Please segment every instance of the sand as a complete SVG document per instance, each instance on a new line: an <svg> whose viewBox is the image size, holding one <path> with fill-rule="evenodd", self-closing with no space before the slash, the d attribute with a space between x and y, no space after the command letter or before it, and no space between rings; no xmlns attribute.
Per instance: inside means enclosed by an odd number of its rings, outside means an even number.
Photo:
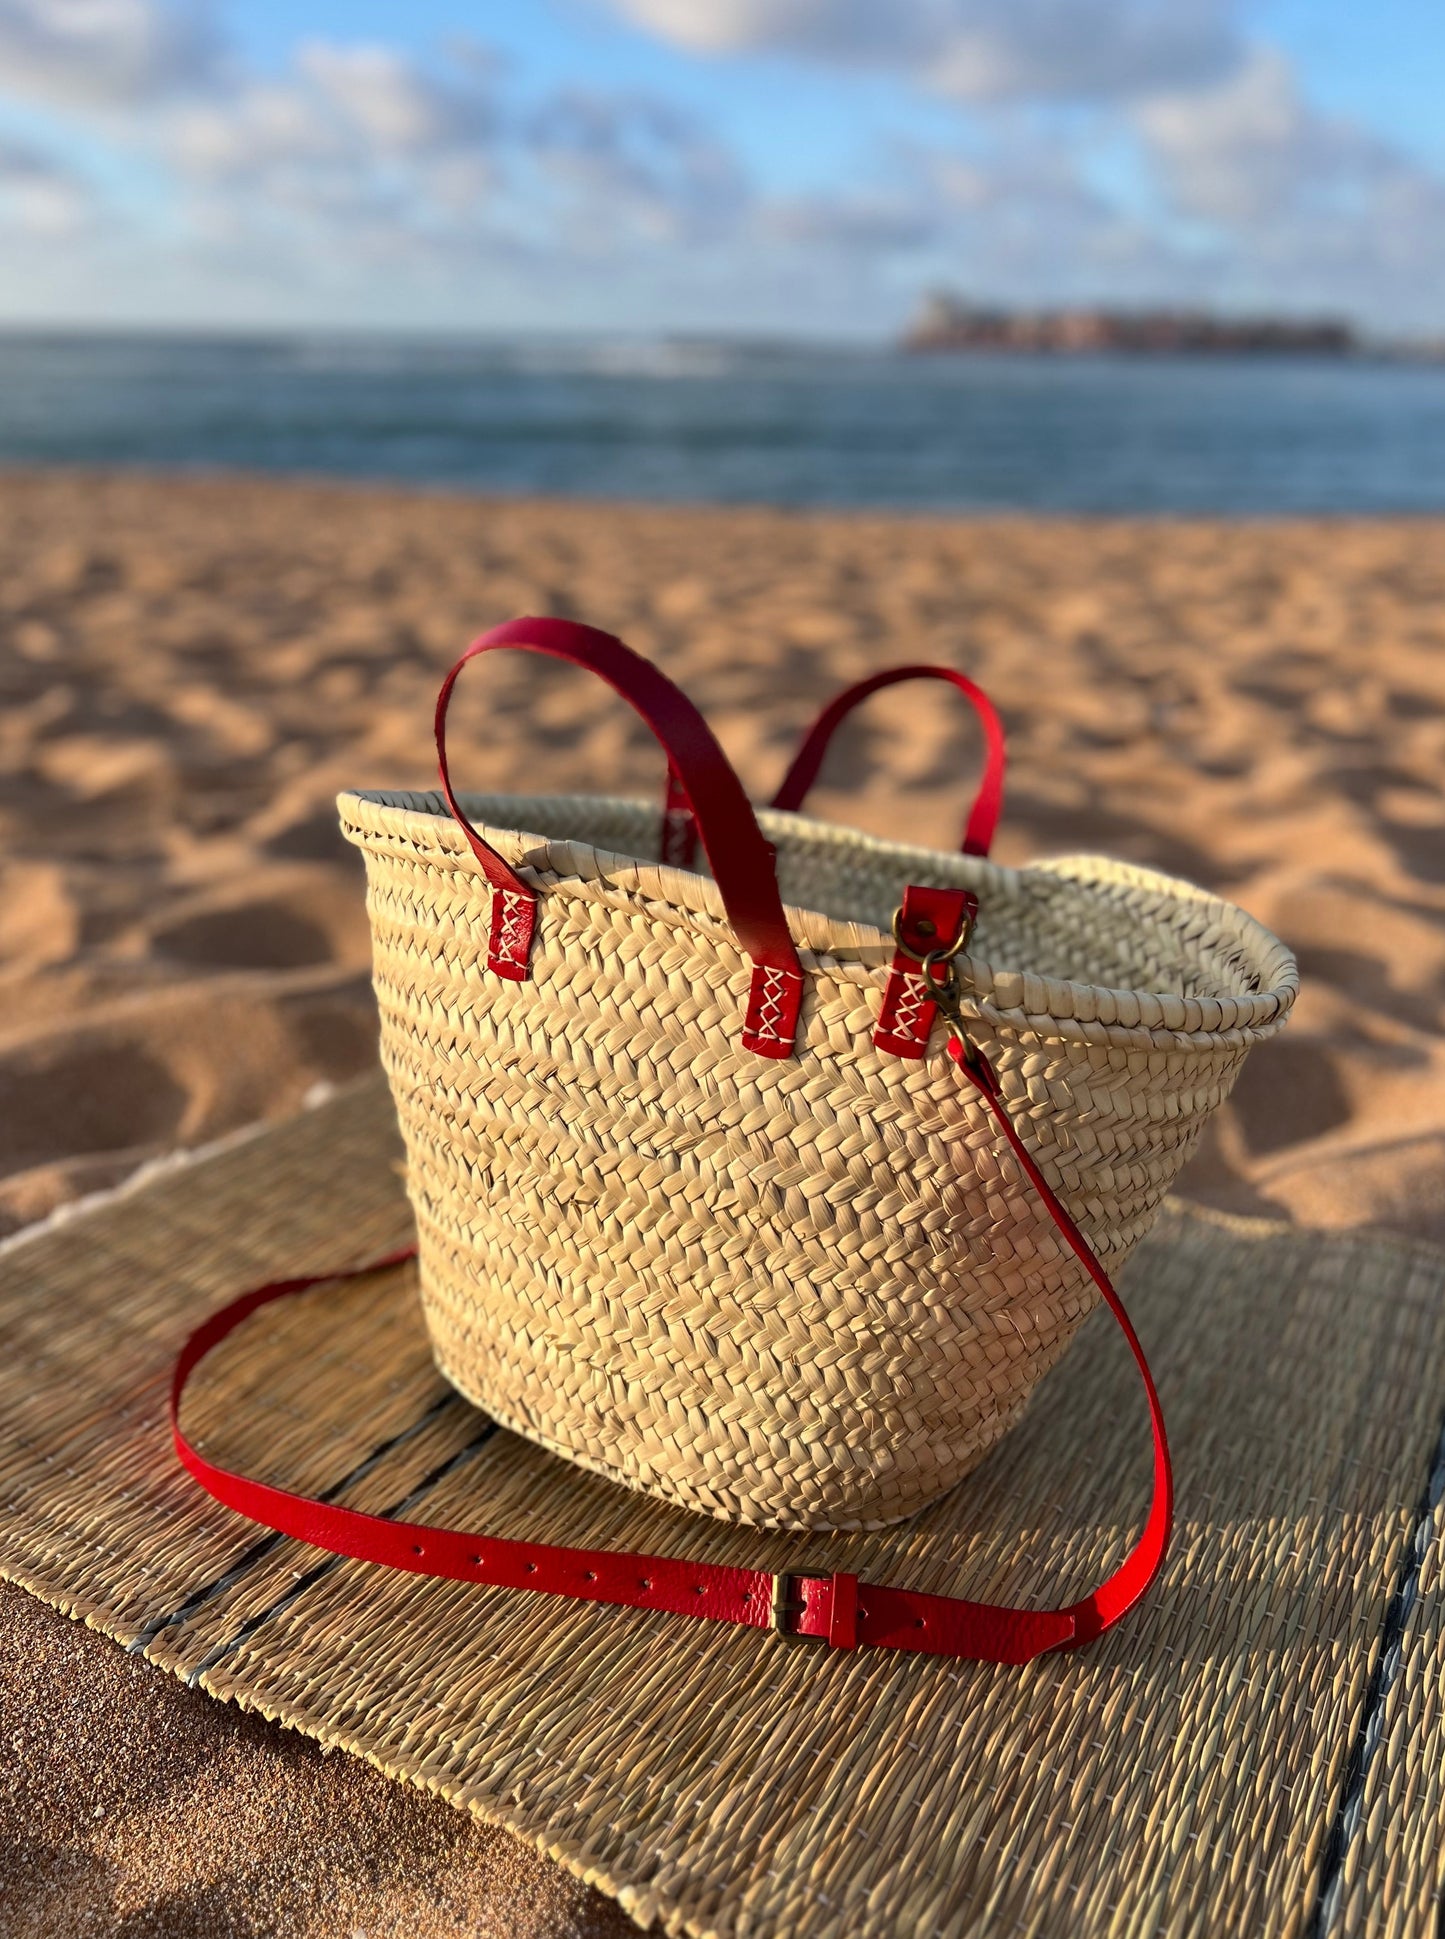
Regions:
<svg viewBox="0 0 1445 1939"><path fill-rule="evenodd" d="M1306 985L1287 1035L1255 1057L1179 1189L1230 1209L1338 1226L1369 1222L1445 1239L1445 521L1255 523L963 521L497 502L268 481L8 474L0 487L0 1230L15 1229L167 1152L282 1114L373 1064L374 1034L359 864L334 831L339 786L431 785L430 712L440 673L474 632L519 611L589 618L654 654L704 708L754 795L771 792L799 730L836 685L903 658L948 659L986 684L1007 718L1014 763L998 859L1096 847L1184 874L1236 898L1294 944ZM180 1688L11 1591L2 1595L4 1740L33 1745L39 1717L65 1720L9 1769L5 1813L27 1829L0 1881L8 1931L61 1933L600 1934L625 1929L614 1909L502 1835ZM661 759L622 704L578 675L516 657L471 670L455 711L454 772L464 786L649 792ZM885 694L842 737L812 807L877 831L940 845L956 840L976 756L970 724L931 688Z"/></svg>

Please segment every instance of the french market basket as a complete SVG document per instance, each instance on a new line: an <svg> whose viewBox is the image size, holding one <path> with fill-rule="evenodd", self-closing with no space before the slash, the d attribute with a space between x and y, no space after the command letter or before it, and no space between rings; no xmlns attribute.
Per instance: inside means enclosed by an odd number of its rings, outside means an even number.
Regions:
<svg viewBox="0 0 1445 1939"><path fill-rule="evenodd" d="M794 1529L873 1528L907 1517L956 1483L1008 1429L1099 1293L1020 1168L936 1008L945 1001L1027 1151L1110 1274L1128 1257L1253 1045L1281 1028L1297 990L1294 960L1274 935L1233 905L1186 883L1119 861L1075 856L1022 868L875 839L794 813L839 718L877 685L920 674L949 680L972 698L990 734L990 771L970 823L969 847L986 848L1001 794L1002 744L991 708L961 675L897 668L841 696L815 727L773 809L754 813L700 717L665 678L608 635L560 621L526 619L487 634L451 672L437 707L444 793L343 793L341 825L365 857L383 1052L405 1140L426 1318L438 1367L459 1390L507 1427L616 1482L731 1521ZM657 730L670 756L667 814L643 802L586 796L453 796L441 737L448 698L464 659L504 646L542 652L600 672Z"/></svg>

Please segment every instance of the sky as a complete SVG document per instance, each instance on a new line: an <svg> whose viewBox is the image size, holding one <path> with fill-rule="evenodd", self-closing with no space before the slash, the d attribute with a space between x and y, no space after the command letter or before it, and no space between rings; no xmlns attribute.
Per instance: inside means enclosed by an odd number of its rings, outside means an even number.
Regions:
<svg viewBox="0 0 1445 1939"><path fill-rule="evenodd" d="M1230 312L1345 315L1371 333L1445 338L1445 6L1432 0L971 0L286 0L0 0L0 323L112 328L744 333L871 339L895 335L929 289L1003 305L1186 304Z"/></svg>

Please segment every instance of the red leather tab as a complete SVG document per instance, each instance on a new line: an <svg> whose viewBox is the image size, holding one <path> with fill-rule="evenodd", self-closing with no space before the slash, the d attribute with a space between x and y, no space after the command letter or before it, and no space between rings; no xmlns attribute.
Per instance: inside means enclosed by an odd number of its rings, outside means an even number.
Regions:
<svg viewBox="0 0 1445 1939"><path fill-rule="evenodd" d="M744 1047L768 1057L784 1058L792 1055L804 984L802 972L757 962L753 970L742 1042Z"/></svg>
<svg viewBox="0 0 1445 1939"><path fill-rule="evenodd" d="M686 790L674 766L669 762L658 857L664 865L691 870L695 865L698 837L697 825Z"/></svg>
<svg viewBox="0 0 1445 1939"><path fill-rule="evenodd" d="M507 980L526 981L536 919L536 899L529 891L498 887L493 890L489 944L487 963L489 969Z"/></svg>
<svg viewBox="0 0 1445 1939"><path fill-rule="evenodd" d="M937 1008L929 994L920 962L899 947L894 956L873 1041L879 1049L914 1061L924 1057ZM904 891L900 927L904 941L921 956L935 949L952 947L965 925L977 918L977 899L971 892L910 885Z"/></svg>

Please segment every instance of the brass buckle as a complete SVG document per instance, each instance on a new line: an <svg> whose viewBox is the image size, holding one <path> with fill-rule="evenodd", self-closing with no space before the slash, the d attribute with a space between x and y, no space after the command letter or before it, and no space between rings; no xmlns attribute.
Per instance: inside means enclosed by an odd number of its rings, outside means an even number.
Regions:
<svg viewBox="0 0 1445 1939"><path fill-rule="evenodd" d="M802 1572L774 1572L773 1579L770 1627L773 1633L787 1641L797 1643L827 1643L828 1637L799 1634L788 1627L788 1616L803 1611L807 1606L804 1600L793 1596L793 1586L800 1581L828 1581L828 1577L816 1576Z"/></svg>

